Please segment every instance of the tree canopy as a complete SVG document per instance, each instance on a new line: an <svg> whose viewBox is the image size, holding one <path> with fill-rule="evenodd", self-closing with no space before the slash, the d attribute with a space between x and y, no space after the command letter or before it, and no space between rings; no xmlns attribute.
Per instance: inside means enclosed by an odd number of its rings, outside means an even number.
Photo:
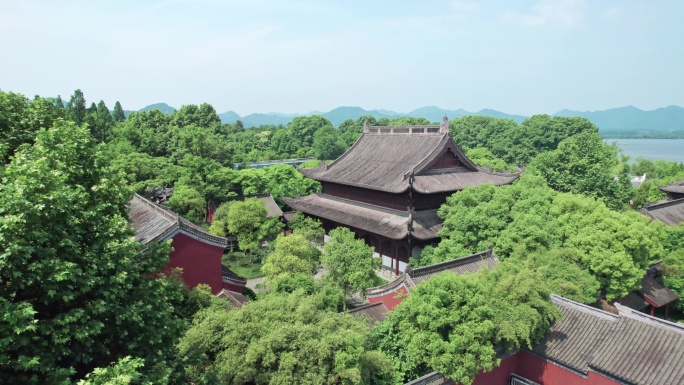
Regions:
<svg viewBox="0 0 684 385"><path fill-rule="evenodd" d="M188 371L190 380L197 384L309 384L390 384L392 377L391 366L384 354L369 349L367 343L369 331L367 322L347 314L336 313L336 308L329 307L330 302L324 294L308 296L301 290L291 294L272 294L235 310L227 312L223 309L209 308L198 313L191 328L179 343L180 353L189 366Z"/></svg>
<svg viewBox="0 0 684 385"><path fill-rule="evenodd" d="M325 278L337 285L342 289L346 299L353 293L359 291L363 291L367 288L374 286L376 282L376 276L374 271L380 264L380 260L372 257L373 251L372 247L366 245L363 240L355 239L354 233L347 228L342 227L329 231L329 241L325 244L321 258L322 263L328 271Z"/></svg>
<svg viewBox="0 0 684 385"><path fill-rule="evenodd" d="M97 144L87 130L71 122L57 120L53 128L39 133L33 146L19 150L4 171L0 185L0 259L0 306L3 316L0 326L0 382L33 384L46 383L67 383L82 377L96 367L106 367L109 363L130 355L144 360L143 374L148 381L159 382L169 381L173 368L175 343L186 324L173 307L182 301L180 285L162 277L152 278L152 274L161 270L168 259L169 247L150 248L144 255L139 252L143 246L135 242L128 224L127 206L131 193L119 176L110 172Z"/></svg>

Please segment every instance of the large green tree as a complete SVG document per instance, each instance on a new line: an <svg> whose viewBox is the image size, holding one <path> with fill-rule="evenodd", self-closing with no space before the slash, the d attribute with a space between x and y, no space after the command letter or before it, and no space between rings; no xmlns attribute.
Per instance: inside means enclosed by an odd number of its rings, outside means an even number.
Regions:
<svg viewBox="0 0 684 385"><path fill-rule="evenodd" d="M342 288L345 298L358 291L362 292L376 284L377 278L373 270L380 267L380 258L372 258L373 248L365 244L363 240L356 239L353 232L346 228L341 227L330 231L329 236L329 241L325 244L321 258L322 263L328 271L325 278Z"/></svg>
<svg viewBox="0 0 684 385"><path fill-rule="evenodd" d="M66 118L78 124L85 122L86 114L87 113L86 106L86 102L83 93L80 89L76 89L71 97L66 107Z"/></svg>
<svg viewBox="0 0 684 385"><path fill-rule="evenodd" d="M388 319L375 327L373 333L376 345L391 358L396 371L403 375L403 381L408 381L435 369L457 383L471 384L474 377L480 371L490 371L498 364L497 349L507 352L527 347L542 337L559 314L557 309L549 300L549 293L536 272L525 269L518 269L514 272L496 269L477 275L457 275L451 272L445 272L417 286L405 300L392 312L388 314Z"/></svg>
<svg viewBox="0 0 684 385"><path fill-rule="evenodd" d="M422 265L451 259L484 250L491 246L499 257L505 259L517 253L527 253L558 248L576 249L578 253L577 264L596 278L609 299L620 297L637 288L649 262L662 258L664 251L660 238L662 230L660 224L650 222L645 216L634 212L618 212L610 209L602 202L582 195L556 192L548 187L541 176L526 173L513 185L497 187L486 185L465 189L448 198L446 204L440 208L439 214L444 220L444 226L440 233L442 240L436 249L428 249L414 265Z"/></svg>
<svg viewBox="0 0 684 385"><path fill-rule="evenodd" d="M82 377L96 367L106 367L109 363L130 355L144 360L143 376L148 381L163 383L170 379L174 358L174 344L186 325L173 308L182 301L181 286L162 277L153 278L153 273L160 271L168 259L169 247L152 247L144 254L140 253L142 246L134 241L133 233L128 224L127 206L131 193L119 176L110 172L96 142L86 129L59 119L51 129L40 132L33 146L19 151L1 176L0 193L0 305L0 383L65 384Z"/></svg>
<svg viewBox="0 0 684 385"><path fill-rule="evenodd" d="M632 188L626 173L614 176L613 171L618 164L617 151L615 147L605 144L600 136L596 133L587 132L575 135L561 141L556 150L538 155L530 165L529 172L539 172L547 181L548 185L556 191L577 193L603 200L608 207L619 210L624 208L628 205Z"/></svg>
<svg viewBox="0 0 684 385"><path fill-rule="evenodd" d="M307 239L301 234L295 234L287 235L281 234L276 239L273 246L273 250L264 260L261 270L266 276L266 283L270 284L281 278L292 278L298 274L313 274L319 264L320 251L311 245Z"/></svg>
<svg viewBox="0 0 684 385"><path fill-rule="evenodd" d="M291 294L273 294L235 310L227 312L223 309L210 308L199 312L196 317L193 326L182 339L179 346L183 359L187 363L190 380L196 384L272 385L307 384L351 385L356 384L390 384L392 379L391 364L382 353L368 349L366 340L370 330L366 321L347 314L336 313L336 303L323 293L308 297L302 290Z"/></svg>

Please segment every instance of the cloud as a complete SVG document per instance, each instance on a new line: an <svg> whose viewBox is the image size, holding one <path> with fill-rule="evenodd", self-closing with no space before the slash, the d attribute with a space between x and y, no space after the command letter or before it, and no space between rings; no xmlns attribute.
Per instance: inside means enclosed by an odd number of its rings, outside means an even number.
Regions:
<svg viewBox="0 0 684 385"><path fill-rule="evenodd" d="M572 28L578 26L584 21L586 13L586 0L541 0L536 3L526 12L521 13L513 11L507 12L504 16L504 20L521 24L527 26L555 25L565 28Z"/></svg>

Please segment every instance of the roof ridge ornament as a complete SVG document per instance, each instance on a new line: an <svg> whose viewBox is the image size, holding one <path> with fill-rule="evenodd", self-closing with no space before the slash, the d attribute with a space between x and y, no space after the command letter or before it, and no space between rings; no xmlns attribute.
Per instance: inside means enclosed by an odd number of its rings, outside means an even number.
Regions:
<svg viewBox="0 0 684 385"><path fill-rule="evenodd" d="M440 126L440 134L450 133L449 132L449 120L447 116L445 115L443 118L443 122Z"/></svg>
<svg viewBox="0 0 684 385"><path fill-rule="evenodd" d="M363 125L364 131L364 133L369 133L369 130L368 119L365 119L364 122L364 127Z"/></svg>

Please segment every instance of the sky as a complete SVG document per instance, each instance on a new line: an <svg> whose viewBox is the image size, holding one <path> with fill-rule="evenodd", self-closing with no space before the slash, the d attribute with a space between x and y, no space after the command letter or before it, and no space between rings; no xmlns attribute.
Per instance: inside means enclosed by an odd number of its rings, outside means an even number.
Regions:
<svg viewBox="0 0 684 385"><path fill-rule="evenodd" d="M329 110L341 106L357 106L367 109L385 109L404 113L425 106L474 111L489 108L512 114L554 113L563 109L590 111L633 105L646 111L672 105L684 106L684 2L651 0L410 1L204 0L182 1L40 1L0 0L0 89L26 95L57 96L67 100L76 88L82 90L88 103L103 100L111 109L117 100L129 111L162 101L177 108L186 104L211 103L219 113L231 110L243 116L257 112L304 113Z"/></svg>

